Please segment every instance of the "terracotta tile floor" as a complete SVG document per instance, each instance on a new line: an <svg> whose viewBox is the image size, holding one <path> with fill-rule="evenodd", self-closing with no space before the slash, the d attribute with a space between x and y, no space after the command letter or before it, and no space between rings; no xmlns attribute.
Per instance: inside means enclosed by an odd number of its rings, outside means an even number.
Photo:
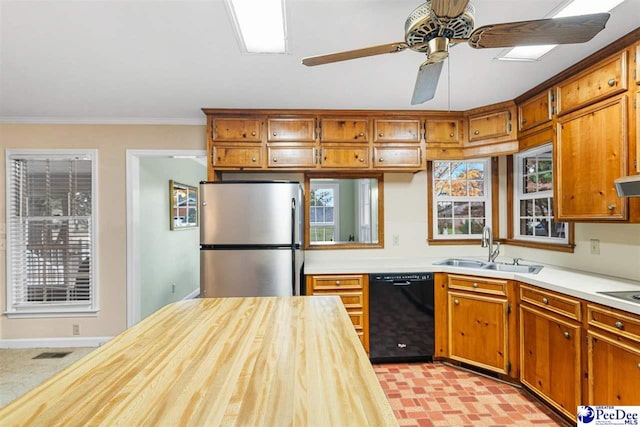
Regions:
<svg viewBox="0 0 640 427"><path fill-rule="evenodd" d="M374 365L375 372L390 402L400 426L413 426L417 427L434 426L564 426L549 410L516 387L440 363L392 364Z"/></svg>

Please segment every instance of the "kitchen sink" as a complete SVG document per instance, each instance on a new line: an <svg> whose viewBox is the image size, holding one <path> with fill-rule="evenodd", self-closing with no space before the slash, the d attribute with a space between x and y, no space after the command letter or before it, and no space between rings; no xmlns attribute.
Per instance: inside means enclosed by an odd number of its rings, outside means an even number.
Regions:
<svg viewBox="0 0 640 427"><path fill-rule="evenodd" d="M640 290L635 291L614 291L606 292L602 291L597 293L625 300L629 302L633 302L639 304L640 304Z"/></svg>
<svg viewBox="0 0 640 427"><path fill-rule="evenodd" d="M501 271L519 273L524 273L537 274L544 267L539 265L522 265L499 263L489 263L483 268L497 271Z"/></svg>
<svg viewBox="0 0 640 427"><path fill-rule="evenodd" d="M434 264L439 265L443 265L456 267L480 269L518 273L524 273L537 274L542 270L543 266L539 265L526 265L490 262L486 262L477 260L465 259L459 259L451 258L436 262Z"/></svg>
<svg viewBox="0 0 640 427"><path fill-rule="evenodd" d="M433 263L439 265L444 265L457 267L470 268L484 268L488 263L482 261L466 259L447 259Z"/></svg>

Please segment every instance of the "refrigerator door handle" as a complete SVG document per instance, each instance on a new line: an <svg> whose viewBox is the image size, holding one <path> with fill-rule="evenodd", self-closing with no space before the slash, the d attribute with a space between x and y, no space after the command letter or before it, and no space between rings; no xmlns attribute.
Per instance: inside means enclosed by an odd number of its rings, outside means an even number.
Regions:
<svg viewBox="0 0 640 427"><path fill-rule="evenodd" d="M296 199L292 197L291 202L291 255L292 289L292 295L295 296L296 294L296 265L295 242L296 220Z"/></svg>

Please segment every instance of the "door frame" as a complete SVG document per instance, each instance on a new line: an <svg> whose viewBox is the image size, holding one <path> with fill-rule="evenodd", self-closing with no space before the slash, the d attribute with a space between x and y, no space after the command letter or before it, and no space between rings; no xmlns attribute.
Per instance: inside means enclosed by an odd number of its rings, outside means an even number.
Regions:
<svg viewBox="0 0 640 427"><path fill-rule="evenodd" d="M139 322L141 314L140 306L141 298L140 267L140 176L140 160L144 158L185 158L206 157L206 150L128 150L126 152L126 272L126 324L128 328Z"/></svg>

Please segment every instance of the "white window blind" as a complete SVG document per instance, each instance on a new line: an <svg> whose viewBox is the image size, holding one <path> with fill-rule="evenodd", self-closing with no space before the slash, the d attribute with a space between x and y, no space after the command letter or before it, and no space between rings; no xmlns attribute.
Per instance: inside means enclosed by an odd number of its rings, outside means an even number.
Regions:
<svg viewBox="0 0 640 427"><path fill-rule="evenodd" d="M7 313L52 313L89 312L97 310L96 262L95 251L96 245L95 224L96 158L96 150L39 152L11 150L7 152L7 263L8 269L7 294Z"/></svg>

